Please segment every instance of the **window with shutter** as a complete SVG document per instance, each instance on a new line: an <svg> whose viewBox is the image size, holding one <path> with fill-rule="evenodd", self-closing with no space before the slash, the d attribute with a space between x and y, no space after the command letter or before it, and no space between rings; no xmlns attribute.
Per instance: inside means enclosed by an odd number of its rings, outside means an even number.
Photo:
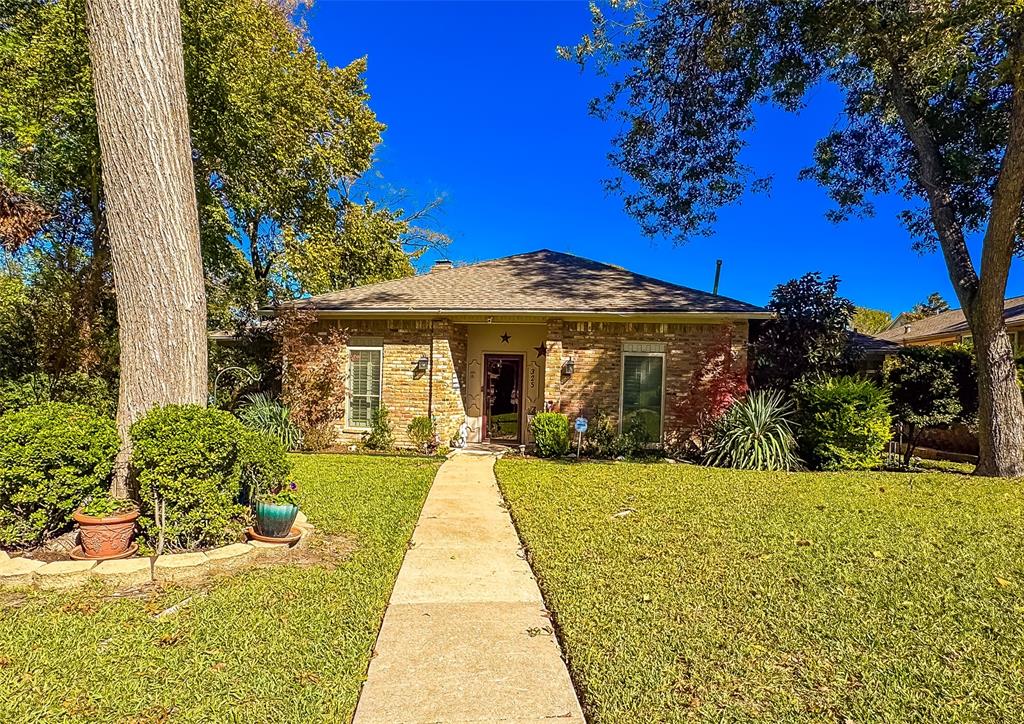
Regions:
<svg viewBox="0 0 1024 724"><path fill-rule="evenodd" d="M647 430L652 441L660 441L662 433L664 366L664 355L660 353L635 353L625 352L622 359L621 394L621 426L623 431L629 428L635 419L639 419Z"/></svg>
<svg viewBox="0 0 1024 724"><path fill-rule="evenodd" d="M380 404L382 381L382 348L359 348L349 347L350 359L349 379L350 391L349 395L348 426L352 428L370 428L373 413Z"/></svg>

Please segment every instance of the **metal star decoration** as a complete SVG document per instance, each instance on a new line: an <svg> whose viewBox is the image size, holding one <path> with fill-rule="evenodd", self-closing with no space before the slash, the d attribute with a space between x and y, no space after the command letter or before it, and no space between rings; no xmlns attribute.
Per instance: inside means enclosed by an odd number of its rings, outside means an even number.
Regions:
<svg viewBox="0 0 1024 724"><path fill-rule="evenodd" d="M510 340L510 335L506 332L501 335L501 342L505 344L509 344Z"/></svg>
<svg viewBox="0 0 1024 724"><path fill-rule="evenodd" d="M542 344L534 348L536 351L538 357L546 357L547 348L546 347L546 343L542 343Z"/></svg>

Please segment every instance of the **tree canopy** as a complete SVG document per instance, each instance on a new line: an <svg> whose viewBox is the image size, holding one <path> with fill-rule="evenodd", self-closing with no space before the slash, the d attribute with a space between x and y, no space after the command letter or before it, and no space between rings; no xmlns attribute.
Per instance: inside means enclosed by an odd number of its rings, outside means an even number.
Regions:
<svg viewBox="0 0 1024 724"><path fill-rule="evenodd" d="M788 390L807 377L841 376L851 371L856 355L849 343L849 330L855 307L851 301L838 295L839 278L834 276L826 278L816 271L775 287L767 307L777 315L776 319L765 322L752 343L750 371L754 386L760 388L768 387Z"/></svg>
<svg viewBox="0 0 1024 724"><path fill-rule="evenodd" d="M906 199L900 217L918 250L941 249L951 279L973 335L978 356L980 473L1024 475L1024 405L1016 388L1012 352L1001 315L1011 257L1019 249L1024 181L1024 5L1014 0L848 2L844 0L663 0L644 5L632 0L612 0L607 7L593 6L593 32L560 54L611 75L608 93L592 102L592 112L621 124L609 158L619 173L607 186L623 195L626 209L648 234L663 234L679 241L711 232L719 209L765 184L741 157L761 103L796 111L813 100L808 92L820 83L831 83L845 95L842 113L833 130L820 140L803 176L822 184L835 203L828 216L835 221L874 213L874 197L893 192ZM966 241L971 234L982 235L981 265L976 265Z"/></svg>
<svg viewBox="0 0 1024 724"><path fill-rule="evenodd" d="M893 320L892 316L889 312L862 307L857 307L852 316L852 326L855 331L867 334L877 334L889 328Z"/></svg>
<svg viewBox="0 0 1024 724"><path fill-rule="evenodd" d="M210 322L211 327L232 326L251 316L257 306L274 300L413 273L410 259L427 247L446 243L444 236L415 228L421 212L408 212L375 198L367 176L384 128L369 106L363 57L341 68L330 66L311 45L302 22L302 4L261 0L181 0L185 70ZM92 330L114 328L108 243L93 96L85 31L84 0L11 0L0 11L0 201L20 211L18 226L0 226L0 235L9 256L15 249L26 273L46 269L46 276L28 278L29 285L51 283L40 296L69 299L81 326L71 335L89 340ZM103 350L90 349L85 356L97 357Z"/></svg>

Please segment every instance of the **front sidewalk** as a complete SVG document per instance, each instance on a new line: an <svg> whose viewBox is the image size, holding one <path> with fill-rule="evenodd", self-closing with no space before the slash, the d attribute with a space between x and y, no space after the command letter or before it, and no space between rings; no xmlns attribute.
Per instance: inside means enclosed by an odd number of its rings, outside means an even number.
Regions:
<svg viewBox="0 0 1024 724"><path fill-rule="evenodd" d="M427 499L393 591L354 718L355 724L388 723L535 721L555 719L566 722L584 722L582 713L530 567L520 555L519 542L493 477L493 456L455 455L440 468Z"/></svg>

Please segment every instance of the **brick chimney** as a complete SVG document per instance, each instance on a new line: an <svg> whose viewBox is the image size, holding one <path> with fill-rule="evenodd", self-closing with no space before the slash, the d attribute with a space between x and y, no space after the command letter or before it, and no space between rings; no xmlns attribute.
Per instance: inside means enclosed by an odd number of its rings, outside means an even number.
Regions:
<svg viewBox="0 0 1024 724"><path fill-rule="evenodd" d="M448 270L453 268L453 261L446 259L440 259L435 261L431 269L431 273L441 271Z"/></svg>

